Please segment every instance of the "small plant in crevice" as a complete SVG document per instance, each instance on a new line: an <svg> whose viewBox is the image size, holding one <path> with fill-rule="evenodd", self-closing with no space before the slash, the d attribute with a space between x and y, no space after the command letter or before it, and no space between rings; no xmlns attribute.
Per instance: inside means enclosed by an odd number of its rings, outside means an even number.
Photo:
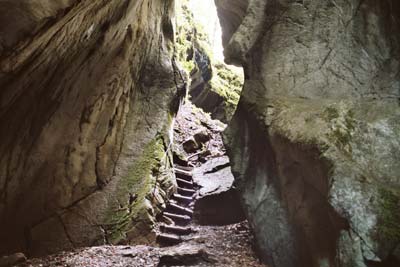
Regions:
<svg viewBox="0 0 400 267"><path fill-rule="evenodd" d="M323 112L323 117L329 125L330 130L327 134L327 139L331 142L339 149L350 154L352 153L352 147L351 145L352 137L356 129L356 121L354 117L354 112L350 109L342 101L338 104L332 105L327 107Z"/></svg>

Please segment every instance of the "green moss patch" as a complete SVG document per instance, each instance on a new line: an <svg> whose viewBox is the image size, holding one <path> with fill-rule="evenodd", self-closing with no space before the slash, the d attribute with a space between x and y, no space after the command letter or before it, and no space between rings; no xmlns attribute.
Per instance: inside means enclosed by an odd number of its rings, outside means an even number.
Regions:
<svg viewBox="0 0 400 267"><path fill-rule="evenodd" d="M188 9L187 5L183 4L180 7L179 15L177 21L177 26L175 48L175 56L177 60L187 73L188 75L194 69L195 65L193 57L193 47L195 37L196 39L196 34L194 26L194 22L193 13Z"/></svg>
<svg viewBox="0 0 400 267"><path fill-rule="evenodd" d="M108 217L108 238L111 243L117 243L126 238L126 233L137 223L142 223L144 220L149 227L154 223L149 216L149 206L146 198L156 184L156 177L160 167L160 162L165 153L162 139L161 137L157 137L146 145L141 156L133 165L129 170L127 175L121 179L120 183L115 191L117 194L115 197L118 201L119 206L109 212Z"/></svg>
<svg viewBox="0 0 400 267"><path fill-rule="evenodd" d="M187 1L183 0L181 5L177 23L178 23L176 41L176 58L185 71L189 74L197 68L195 60L195 51L209 58L211 63L208 70L212 73L212 77L206 86L210 90L221 96L224 101L224 108L227 118L230 118L233 114L238 103L244 80L243 74L228 66L222 62L217 62L214 58L211 47L211 43L205 31L201 25L195 22L193 13L189 10Z"/></svg>
<svg viewBox="0 0 400 267"><path fill-rule="evenodd" d="M330 130L331 130L328 134L328 139L340 149L349 152L353 151L350 143L354 132L356 127L356 121L354 118L354 112L345 105L345 104L341 102L333 106L329 106L323 111L323 115L325 119L329 124Z"/></svg>
<svg viewBox="0 0 400 267"><path fill-rule="evenodd" d="M223 63L217 63L213 65L213 77L211 81L211 90L212 90L221 96L230 104L237 105L243 85L243 77L239 74L235 72Z"/></svg>
<svg viewBox="0 0 400 267"><path fill-rule="evenodd" d="M380 219L379 226L379 231L380 235L382 235L384 239L391 243L396 244L400 242L400 198L392 192L386 189L379 189L380 203L380 211L379 215Z"/></svg>

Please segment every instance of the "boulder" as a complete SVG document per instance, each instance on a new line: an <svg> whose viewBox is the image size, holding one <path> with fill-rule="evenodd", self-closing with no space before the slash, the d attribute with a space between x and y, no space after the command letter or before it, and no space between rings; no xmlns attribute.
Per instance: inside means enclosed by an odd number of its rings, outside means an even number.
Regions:
<svg viewBox="0 0 400 267"><path fill-rule="evenodd" d="M183 148L186 153L194 153L201 148L201 145L199 143L198 144L194 138L189 138L182 144Z"/></svg>
<svg viewBox="0 0 400 267"><path fill-rule="evenodd" d="M209 253L204 245L192 245L185 244L175 247L167 248L160 252L160 261L158 266L162 267L165 266L196 266L202 264L208 263L208 264L217 262L212 258L212 254Z"/></svg>
<svg viewBox="0 0 400 267"><path fill-rule="evenodd" d="M226 155L222 157L214 158L208 161L200 167L196 168L193 173L193 180L200 188L198 191L198 196L195 203L194 212L194 220L201 225L224 225L237 223L246 219L241 205L239 196L237 191L233 184L234 180L229 163L229 159Z"/></svg>
<svg viewBox="0 0 400 267"><path fill-rule="evenodd" d="M201 131L198 131L198 132L194 134L194 137L193 135L195 141L200 144L204 144L210 140L211 138L210 134L205 130Z"/></svg>

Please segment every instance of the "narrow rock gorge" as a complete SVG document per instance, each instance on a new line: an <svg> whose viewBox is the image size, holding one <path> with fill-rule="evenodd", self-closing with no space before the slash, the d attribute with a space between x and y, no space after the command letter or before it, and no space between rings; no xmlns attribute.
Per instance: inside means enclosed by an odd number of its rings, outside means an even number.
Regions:
<svg viewBox="0 0 400 267"><path fill-rule="evenodd" d="M209 266L306 267L399 267L400 260L400 2L393 0L213 0L222 29L225 63L216 55L206 29L195 20L197 10L193 0L0 0L0 212L0 257L0 266L110 266ZM214 8L205 0L200 5ZM211 24L211 11L205 20Z"/></svg>

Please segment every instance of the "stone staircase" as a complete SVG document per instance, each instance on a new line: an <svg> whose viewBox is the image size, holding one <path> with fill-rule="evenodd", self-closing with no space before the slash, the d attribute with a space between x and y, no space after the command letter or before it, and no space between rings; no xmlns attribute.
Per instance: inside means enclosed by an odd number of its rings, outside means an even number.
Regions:
<svg viewBox="0 0 400 267"><path fill-rule="evenodd" d="M194 232L192 228L188 226L192 220L194 203L196 195L196 191L192 176L193 167L179 165L175 165L175 172L177 184L178 185L177 192L172 196L167 205L167 206L162 215L162 223L158 226L157 241L161 246L175 245L188 239L186 237Z"/></svg>

